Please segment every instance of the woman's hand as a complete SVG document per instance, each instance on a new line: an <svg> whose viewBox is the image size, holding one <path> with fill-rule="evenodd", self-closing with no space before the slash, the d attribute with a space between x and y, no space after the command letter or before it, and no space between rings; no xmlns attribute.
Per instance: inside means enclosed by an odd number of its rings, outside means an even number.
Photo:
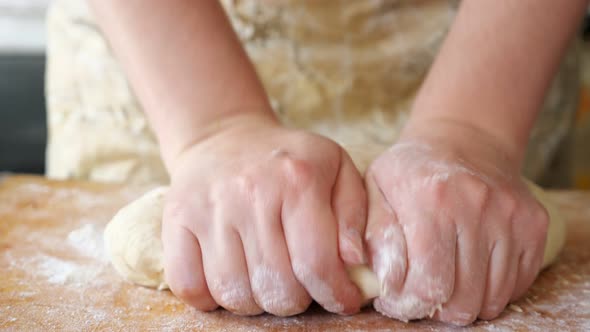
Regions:
<svg viewBox="0 0 590 332"><path fill-rule="evenodd" d="M404 320L423 318L434 315L435 319L460 325L469 324L477 318L488 319L497 317L509 302L523 295L534 280L541 266L548 224L548 213L534 198L521 180L518 159L506 154L499 143L485 133L461 124L441 120L415 124L405 131L400 141L376 160L369 169L366 176L369 205L366 238L373 268L378 275L381 285L381 295L375 302L375 308L389 316Z"/></svg>
<svg viewBox="0 0 590 332"><path fill-rule="evenodd" d="M349 314L358 311L361 303L361 295L346 273L345 264L360 264L364 262L362 238L366 219L366 196L361 176L343 149L328 139L302 131L283 128L273 120L263 116L246 114L233 119L213 134L186 148L175 158L167 161L171 172L171 190L167 198L163 222L163 240L166 278L174 294L199 310L212 310L219 305L235 313L246 315L258 314L264 311L283 316L301 313L308 307L312 298L332 313Z"/></svg>

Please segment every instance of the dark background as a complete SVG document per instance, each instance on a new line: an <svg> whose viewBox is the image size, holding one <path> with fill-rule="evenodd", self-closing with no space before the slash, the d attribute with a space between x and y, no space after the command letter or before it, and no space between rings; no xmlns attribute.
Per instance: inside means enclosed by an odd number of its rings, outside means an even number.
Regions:
<svg viewBox="0 0 590 332"><path fill-rule="evenodd" d="M1 54L0 59L0 171L6 171L30 173L43 173L46 138L47 134L44 93L44 69L45 57L41 55L11 55Z"/></svg>

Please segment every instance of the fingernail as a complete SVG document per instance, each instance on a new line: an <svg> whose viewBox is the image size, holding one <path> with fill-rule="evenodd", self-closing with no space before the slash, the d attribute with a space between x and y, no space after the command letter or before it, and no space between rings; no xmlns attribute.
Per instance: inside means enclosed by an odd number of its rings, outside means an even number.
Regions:
<svg viewBox="0 0 590 332"><path fill-rule="evenodd" d="M386 282L382 279L380 281L380 292L381 296L385 296L390 294L388 294L388 290L389 290Z"/></svg>
<svg viewBox="0 0 590 332"><path fill-rule="evenodd" d="M348 264L352 264L357 265L366 264L367 260L363 248L363 242L361 237L359 233L355 230L343 235L343 239L346 250L343 250L343 258Z"/></svg>

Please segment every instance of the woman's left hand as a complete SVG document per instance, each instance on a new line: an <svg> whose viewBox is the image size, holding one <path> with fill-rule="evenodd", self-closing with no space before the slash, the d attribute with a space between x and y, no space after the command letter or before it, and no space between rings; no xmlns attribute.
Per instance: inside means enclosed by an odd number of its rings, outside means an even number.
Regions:
<svg viewBox="0 0 590 332"><path fill-rule="evenodd" d="M477 318L490 319L497 317L509 302L522 296L533 282L541 267L548 224L548 213L527 189L519 174L519 163L514 161L493 138L463 125L439 122L413 128L405 132L400 141L376 160L367 171L366 182L369 199L369 207L366 237L373 270L377 273L381 286L381 295L375 302L376 309L391 317L407 321L427 317L459 325L469 324Z"/></svg>

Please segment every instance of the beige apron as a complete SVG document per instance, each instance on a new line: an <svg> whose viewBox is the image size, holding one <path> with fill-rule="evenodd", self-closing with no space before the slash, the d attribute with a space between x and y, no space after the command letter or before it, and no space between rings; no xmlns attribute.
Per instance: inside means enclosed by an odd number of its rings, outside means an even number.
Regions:
<svg viewBox="0 0 590 332"><path fill-rule="evenodd" d="M262 80L278 116L288 126L308 129L334 139L348 149L356 160L370 159L393 143L408 116L410 104L452 22L458 3L452 0L373 0L341 1L293 0L288 1L224 0L223 3L234 26ZM157 142L123 73L83 0L55 0L48 14L48 31L47 94L49 138L47 152L47 175L53 178L69 178L116 182L167 182L167 175L160 159ZM547 98L545 107L534 131L527 157L525 173L534 179L541 176L568 132L576 103L577 83L577 52L570 52Z"/></svg>

